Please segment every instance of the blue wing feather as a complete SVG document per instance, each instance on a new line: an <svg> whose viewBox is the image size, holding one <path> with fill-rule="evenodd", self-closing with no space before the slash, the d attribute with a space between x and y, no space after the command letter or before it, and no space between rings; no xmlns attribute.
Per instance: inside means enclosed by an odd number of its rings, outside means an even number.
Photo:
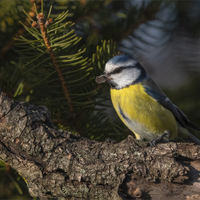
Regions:
<svg viewBox="0 0 200 200"><path fill-rule="evenodd" d="M170 100L164 93L149 76L147 79L148 80L143 81L143 83L142 83L144 87L146 92L163 106L172 112L177 121L179 122L181 126L186 127L188 127L198 131L200 131L200 129L190 122L186 116L177 106L173 104Z"/></svg>

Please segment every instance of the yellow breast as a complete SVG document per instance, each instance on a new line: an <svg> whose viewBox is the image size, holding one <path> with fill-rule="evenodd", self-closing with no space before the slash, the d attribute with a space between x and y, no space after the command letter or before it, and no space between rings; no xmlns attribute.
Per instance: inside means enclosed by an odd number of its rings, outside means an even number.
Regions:
<svg viewBox="0 0 200 200"><path fill-rule="evenodd" d="M178 133L178 129L176 120L173 114L169 110L165 108L153 98L146 93L143 86L140 84L135 84L125 88L117 90L118 89L111 89L111 99L114 107L121 120L122 120L129 129L135 133L137 139L142 139L144 138L150 140L155 138L162 134L166 131L170 131L170 139L176 138Z"/></svg>

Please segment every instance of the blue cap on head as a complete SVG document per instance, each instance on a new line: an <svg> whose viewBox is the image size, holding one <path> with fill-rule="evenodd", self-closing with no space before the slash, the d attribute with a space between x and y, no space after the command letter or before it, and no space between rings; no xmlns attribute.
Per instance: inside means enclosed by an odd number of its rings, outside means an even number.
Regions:
<svg viewBox="0 0 200 200"><path fill-rule="evenodd" d="M137 62L132 56L126 55L118 55L110 59L107 63L112 63L114 65L119 64L117 65L121 64L125 64L125 63L130 61L131 60L135 60L135 62Z"/></svg>
<svg viewBox="0 0 200 200"><path fill-rule="evenodd" d="M132 67L136 66L138 62L132 57L128 55L118 55L112 58L106 63L105 68L105 72L108 73L109 73L113 71L117 68L120 67Z"/></svg>

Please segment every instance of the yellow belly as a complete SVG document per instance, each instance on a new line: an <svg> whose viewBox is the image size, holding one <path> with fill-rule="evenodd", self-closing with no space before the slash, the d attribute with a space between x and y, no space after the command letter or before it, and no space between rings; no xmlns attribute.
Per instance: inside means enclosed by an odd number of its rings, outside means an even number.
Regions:
<svg viewBox="0 0 200 200"><path fill-rule="evenodd" d="M145 92L144 87L140 84L135 84L125 88L117 90L115 89L111 89L111 99L114 107L116 111L120 118L125 124L136 136L136 138L141 140L145 138L145 139L150 140L156 138L160 135L167 131L171 132L170 133L170 139L176 138L178 134L178 128L176 120L173 114Z"/></svg>

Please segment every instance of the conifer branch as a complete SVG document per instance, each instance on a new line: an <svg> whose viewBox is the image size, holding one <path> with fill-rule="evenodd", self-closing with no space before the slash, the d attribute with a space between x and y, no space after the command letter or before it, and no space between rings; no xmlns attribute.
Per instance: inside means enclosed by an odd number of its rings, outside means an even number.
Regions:
<svg viewBox="0 0 200 200"><path fill-rule="evenodd" d="M63 74L56 59L55 53L51 47L47 33L47 29L46 28L49 24L53 22L53 20L54 19L50 18L46 20L45 15L46 14L40 13L35 17L38 19L38 24L37 22L33 22L32 25L34 27L39 28L42 34L43 39L45 43L45 45L49 53L52 60L54 66L58 74L63 90L63 91L68 102L68 104L70 111L71 115L73 116L75 115L71 100L67 85L64 78Z"/></svg>

